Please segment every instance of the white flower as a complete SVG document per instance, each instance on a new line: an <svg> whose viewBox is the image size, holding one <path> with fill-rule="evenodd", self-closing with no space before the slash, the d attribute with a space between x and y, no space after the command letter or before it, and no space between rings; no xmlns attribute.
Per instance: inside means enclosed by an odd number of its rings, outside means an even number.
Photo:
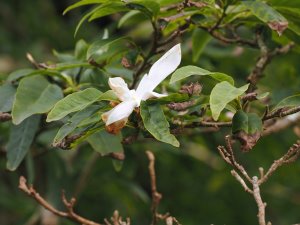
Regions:
<svg viewBox="0 0 300 225"><path fill-rule="evenodd" d="M129 90L128 86L124 80L120 77L110 78L108 83L110 87L114 92L121 102L111 110L103 114L102 113L102 118L106 125L108 126L114 123L122 121L120 126L124 126L128 118L135 108L140 106L141 102L153 97L158 97L156 98L167 96L153 91L161 82L177 68L180 63L181 59L181 51L180 44L178 44L164 54L158 61L156 61L150 69L149 74L145 74L141 80L136 90Z"/></svg>

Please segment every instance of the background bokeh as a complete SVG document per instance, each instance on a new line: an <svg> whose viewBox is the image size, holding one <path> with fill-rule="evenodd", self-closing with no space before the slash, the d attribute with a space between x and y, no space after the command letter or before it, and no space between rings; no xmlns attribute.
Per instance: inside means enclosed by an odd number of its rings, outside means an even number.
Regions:
<svg viewBox="0 0 300 225"><path fill-rule="evenodd" d="M44 133L36 138L41 142L49 146L46 150L43 145L27 158L16 172L5 171L6 159L4 149L8 134L9 122L0 124L0 211L0 223L9 225L26 224L53 224L73 224L66 220L58 220L18 190L18 180L20 175L26 175L35 185L36 189L54 205L63 208L60 199L60 192L63 188L69 196L77 196L76 211L83 216L99 221L106 217L110 217L115 209L119 210L123 216L130 217L135 225L149 224L151 217L150 181L147 168L148 163L144 150L152 150L156 156L157 182L159 191L164 195L159 208L160 212L169 212L184 225L215 224L252 225L257 223L255 201L243 189L230 174L230 167L223 162L217 152L216 147L224 142L223 137L231 131L225 129L212 133L200 128L191 133L188 132L180 137L181 147L177 149L161 143L144 140L125 146L126 158L120 173L114 169L111 159L99 157L87 144L75 150L67 151L50 148L54 132ZM30 65L26 60L25 53L29 52L40 62L55 60L51 53L53 49L63 52L72 51L77 40L83 38L89 42L102 34L104 27L109 27L111 33L115 35L122 31L117 30L113 18L106 18L83 26L78 35L74 38L74 30L84 8L62 16L62 11L74 1L68 0L45 1L41 0L0 0L0 77L2 81L10 71ZM300 181L299 177L300 165L299 161L291 165L280 168L262 188L262 195L267 204L267 215L271 217L274 225L291 224L300 223ZM218 71L233 75L241 85L254 63L259 52L221 44L214 40L209 43L199 61L195 64L212 71ZM300 83L299 75L300 71L299 55L296 51L286 55L277 57L267 69L260 88L271 93L272 101L276 102L282 98L298 92ZM238 153L239 159L249 170L251 175L257 175L259 166L266 168L286 151L298 139L292 127L284 131L262 138L254 149L249 153ZM191 34L183 36L184 55L183 64L193 64L190 58L191 44Z"/></svg>

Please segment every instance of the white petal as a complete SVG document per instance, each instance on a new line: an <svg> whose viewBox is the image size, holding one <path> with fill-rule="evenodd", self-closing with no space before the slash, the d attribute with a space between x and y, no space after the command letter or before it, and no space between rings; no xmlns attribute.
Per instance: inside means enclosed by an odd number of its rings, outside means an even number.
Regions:
<svg viewBox="0 0 300 225"><path fill-rule="evenodd" d="M102 113L102 118L106 125L107 126L115 122L123 119L129 117L129 116L137 105L135 101L125 101L119 104L111 110L103 114Z"/></svg>
<svg viewBox="0 0 300 225"><path fill-rule="evenodd" d="M177 44L162 56L159 60L154 63L150 70L148 76L146 73L142 79L138 87L137 88L137 95L141 97L147 92L151 92L152 91L169 75L178 67L181 61L181 51L180 44Z"/></svg>
<svg viewBox="0 0 300 225"><path fill-rule="evenodd" d="M124 101L130 98L130 90L128 89L128 85L126 83L123 78L119 77L114 77L116 78L109 78L109 79L108 83L110 87L121 101Z"/></svg>
<svg viewBox="0 0 300 225"><path fill-rule="evenodd" d="M158 98L165 97L168 95L166 94L161 94L154 92L148 92L144 94L142 100L144 101L150 98Z"/></svg>

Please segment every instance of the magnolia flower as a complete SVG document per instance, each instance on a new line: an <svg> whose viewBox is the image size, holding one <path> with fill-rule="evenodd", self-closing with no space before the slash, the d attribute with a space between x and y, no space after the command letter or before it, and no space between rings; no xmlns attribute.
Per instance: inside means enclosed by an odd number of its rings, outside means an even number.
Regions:
<svg viewBox="0 0 300 225"><path fill-rule="evenodd" d="M117 127L122 128L126 123L130 115L136 107L139 107L141 102L154 97L159 98L167 95L157 93L153 91L161 82L177 68L180 63L181 59L181 51L180 44L178 44L164 54L158 61L156 61L150 69L149 73L144 75L136 89L129 90L128 86L124 80L120 77L110 78L108 82L110 87L116 95L121 102L111 110L103 114L102 115L102 119L105 123L107 127L112 125L116 125Z"/></svg>

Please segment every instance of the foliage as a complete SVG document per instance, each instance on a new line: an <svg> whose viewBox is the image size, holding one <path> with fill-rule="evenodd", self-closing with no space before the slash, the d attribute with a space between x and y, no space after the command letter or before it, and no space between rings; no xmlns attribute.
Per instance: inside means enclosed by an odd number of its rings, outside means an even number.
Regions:
<svg viewBox="0 0 300 225"><path fill-rule="evenodd" d="M31 158L38 148L74 150L90 148L104 156L112 157L115 168L120 169L119 154L124 154L124 147L130 149L129 154L136 151L129 144L135 146L141 141L162 148L175 150L171 146L182 149L188 148L193 144L202 148L215 148L225 134L231 134L234 139L241 143L241 150L248 151L259 147L259 140L266 130L273 129L271 121L279 118L294 115L293 126L299 121L299 84L296 76L300 71L297 61L300 39L300 4L294 2L271 0L264 1L214 0L191 1L165 0L81 0L68 7L64 14L82 7L90 9L81 17L75 30L75 35L87 25L83 22L99 21L109 18L107 25L93 41L78 40L72 53L62 53L54 51L55 60L45 63L39 63L30 54L26 56L33 66L12 72L3 81L0 87L0 117L3 122L11 115L11 122L5 122L2 129L10 133L0 142L6 145L7 170L15 171L24 159L30 172ZM120 100L114 91L109 88L109 78L122 77L129 85L131 90L135 88L143 76L160 55L172 47L177 43L181 43L183 59L181 65L157 88L169 94L167 97L149 99L141 102L125 123L119 124L116 130L106 125L102 115L120 104ZM204 139L208 136L199 137L198 132L212 132L206 128L228 127L212 138L212 146ZM218 185L222 185L222 177L217 176L211 180L212 189L219 190ZM136 184L131 184L141 200L147 198ZM247 220L229 220L225 223L237 224L241 223L246 224ZM186 224L200 224L200 222L184 219ZM187 152L199 158L200 153ZM192 137L185 137L185 132L190 132ZM52 159L58 164L61 159ZM167 143L160 147L159 142ZM206 163L211 164L210 160L205 159ZM146 143L143 148L149 147Z"/></svg>

